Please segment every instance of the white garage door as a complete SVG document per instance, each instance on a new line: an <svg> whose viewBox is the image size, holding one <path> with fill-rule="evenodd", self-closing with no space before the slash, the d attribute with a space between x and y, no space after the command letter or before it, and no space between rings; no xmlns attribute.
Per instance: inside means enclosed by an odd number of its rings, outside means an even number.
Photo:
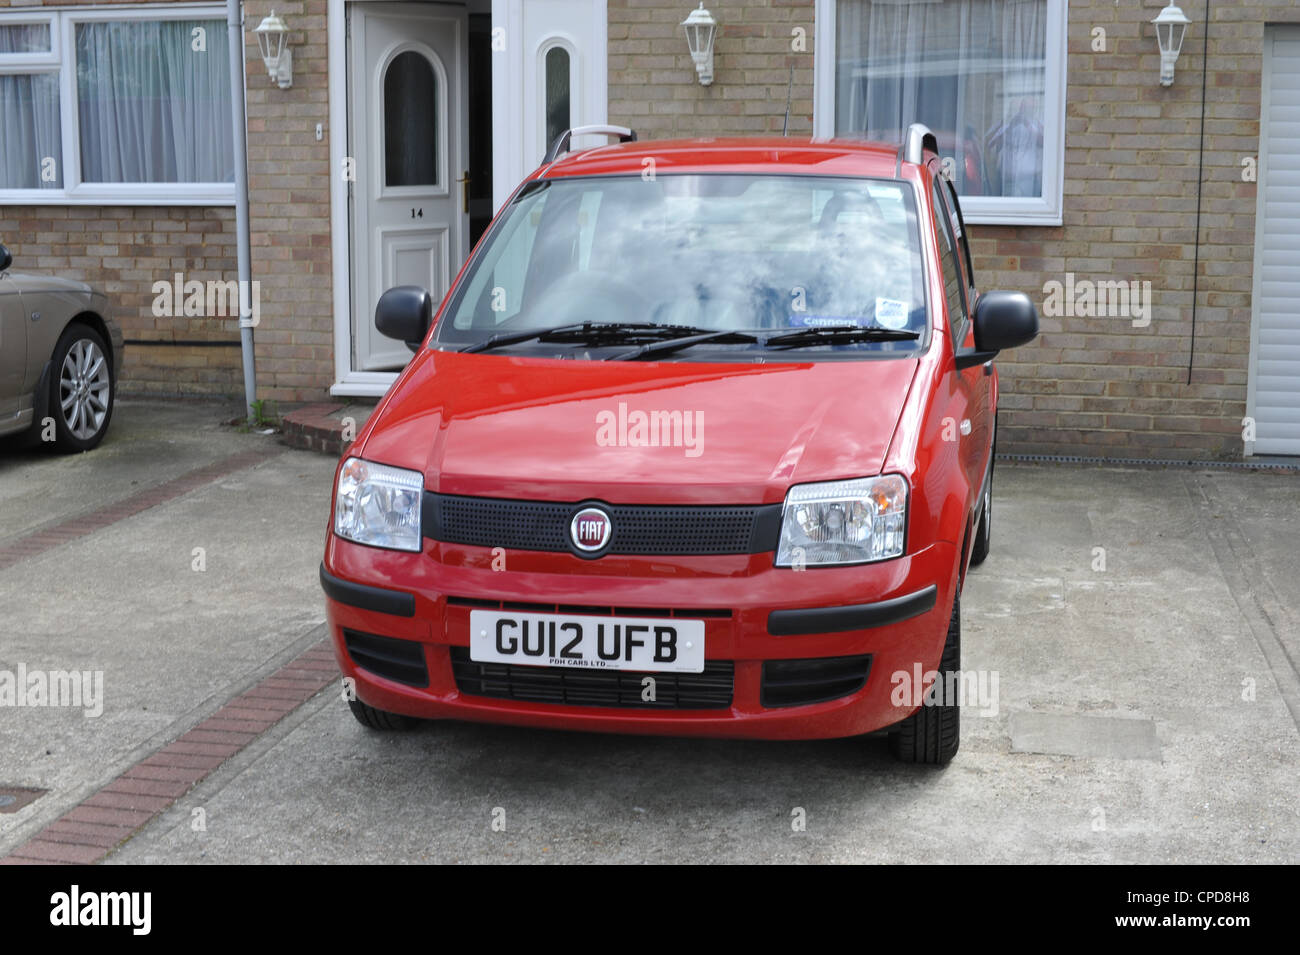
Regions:
<svg viewBox="0 0 1300 955"><path fill-rule="evenodd" d="M1255 454L1300 455L1300 27L1268 27L1264 44L1264 68L1253 303L1254 314L1247 412L1256 422Z"/></svg>

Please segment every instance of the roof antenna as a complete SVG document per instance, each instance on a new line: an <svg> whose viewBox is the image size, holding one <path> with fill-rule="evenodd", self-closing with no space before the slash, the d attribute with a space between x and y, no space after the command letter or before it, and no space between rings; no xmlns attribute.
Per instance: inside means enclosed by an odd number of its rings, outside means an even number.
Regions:
<svg viewBox="0 0 1300 955"><path fill-rule="evenodd" d="M787 102L783 124L782 135L783 137L787 135L791 103L793 76L793 66L789 67L789 81L787 95Z"/></svg>

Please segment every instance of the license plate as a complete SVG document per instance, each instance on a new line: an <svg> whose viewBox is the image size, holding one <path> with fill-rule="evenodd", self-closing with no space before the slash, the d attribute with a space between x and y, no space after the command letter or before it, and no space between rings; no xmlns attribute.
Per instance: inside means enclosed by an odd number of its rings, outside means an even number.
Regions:
<svg viewBox="0 0 1300 955"><path fill-rule="evenodd" d="M543 666L644 671L703 672L705 621L670 618L614 617L476 610L470 612L470 656L473 661Z"/></svg>

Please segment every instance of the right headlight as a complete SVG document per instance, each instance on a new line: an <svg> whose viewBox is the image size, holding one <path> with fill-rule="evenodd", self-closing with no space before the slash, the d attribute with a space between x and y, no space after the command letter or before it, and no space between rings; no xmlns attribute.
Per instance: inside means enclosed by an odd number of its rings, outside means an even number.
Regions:
<svg viewBox="0 0 1300 955"><path fill-rule="evenodd" d="M885 475L878 477L796 485L789 490L785 502L776 563L777 567L841 565L878 561L901 556L904 549L908 485L901 475Z"/></svg>
<svg viewBox="0 0 1300 955"><path fill-rule="evenodd" d="M423 478L420 472L388 466L350 457L340 470L335 498L334 531L339 536L355 542L388 549L419 552L422 546L421 513Z"/></svg>

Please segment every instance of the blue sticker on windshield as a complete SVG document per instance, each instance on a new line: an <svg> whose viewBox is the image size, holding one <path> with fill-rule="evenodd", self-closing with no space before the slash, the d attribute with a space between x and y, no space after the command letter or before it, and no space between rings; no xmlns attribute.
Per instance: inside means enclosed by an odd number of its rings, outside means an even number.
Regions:
<svg viewBox="0 0 1300 955"><path fill-rule="evenodd" d="M789 325L793 327L854 327L864 324L859 320L848 316L818 315L803 313L793 313L789 319Z"/></svg>

